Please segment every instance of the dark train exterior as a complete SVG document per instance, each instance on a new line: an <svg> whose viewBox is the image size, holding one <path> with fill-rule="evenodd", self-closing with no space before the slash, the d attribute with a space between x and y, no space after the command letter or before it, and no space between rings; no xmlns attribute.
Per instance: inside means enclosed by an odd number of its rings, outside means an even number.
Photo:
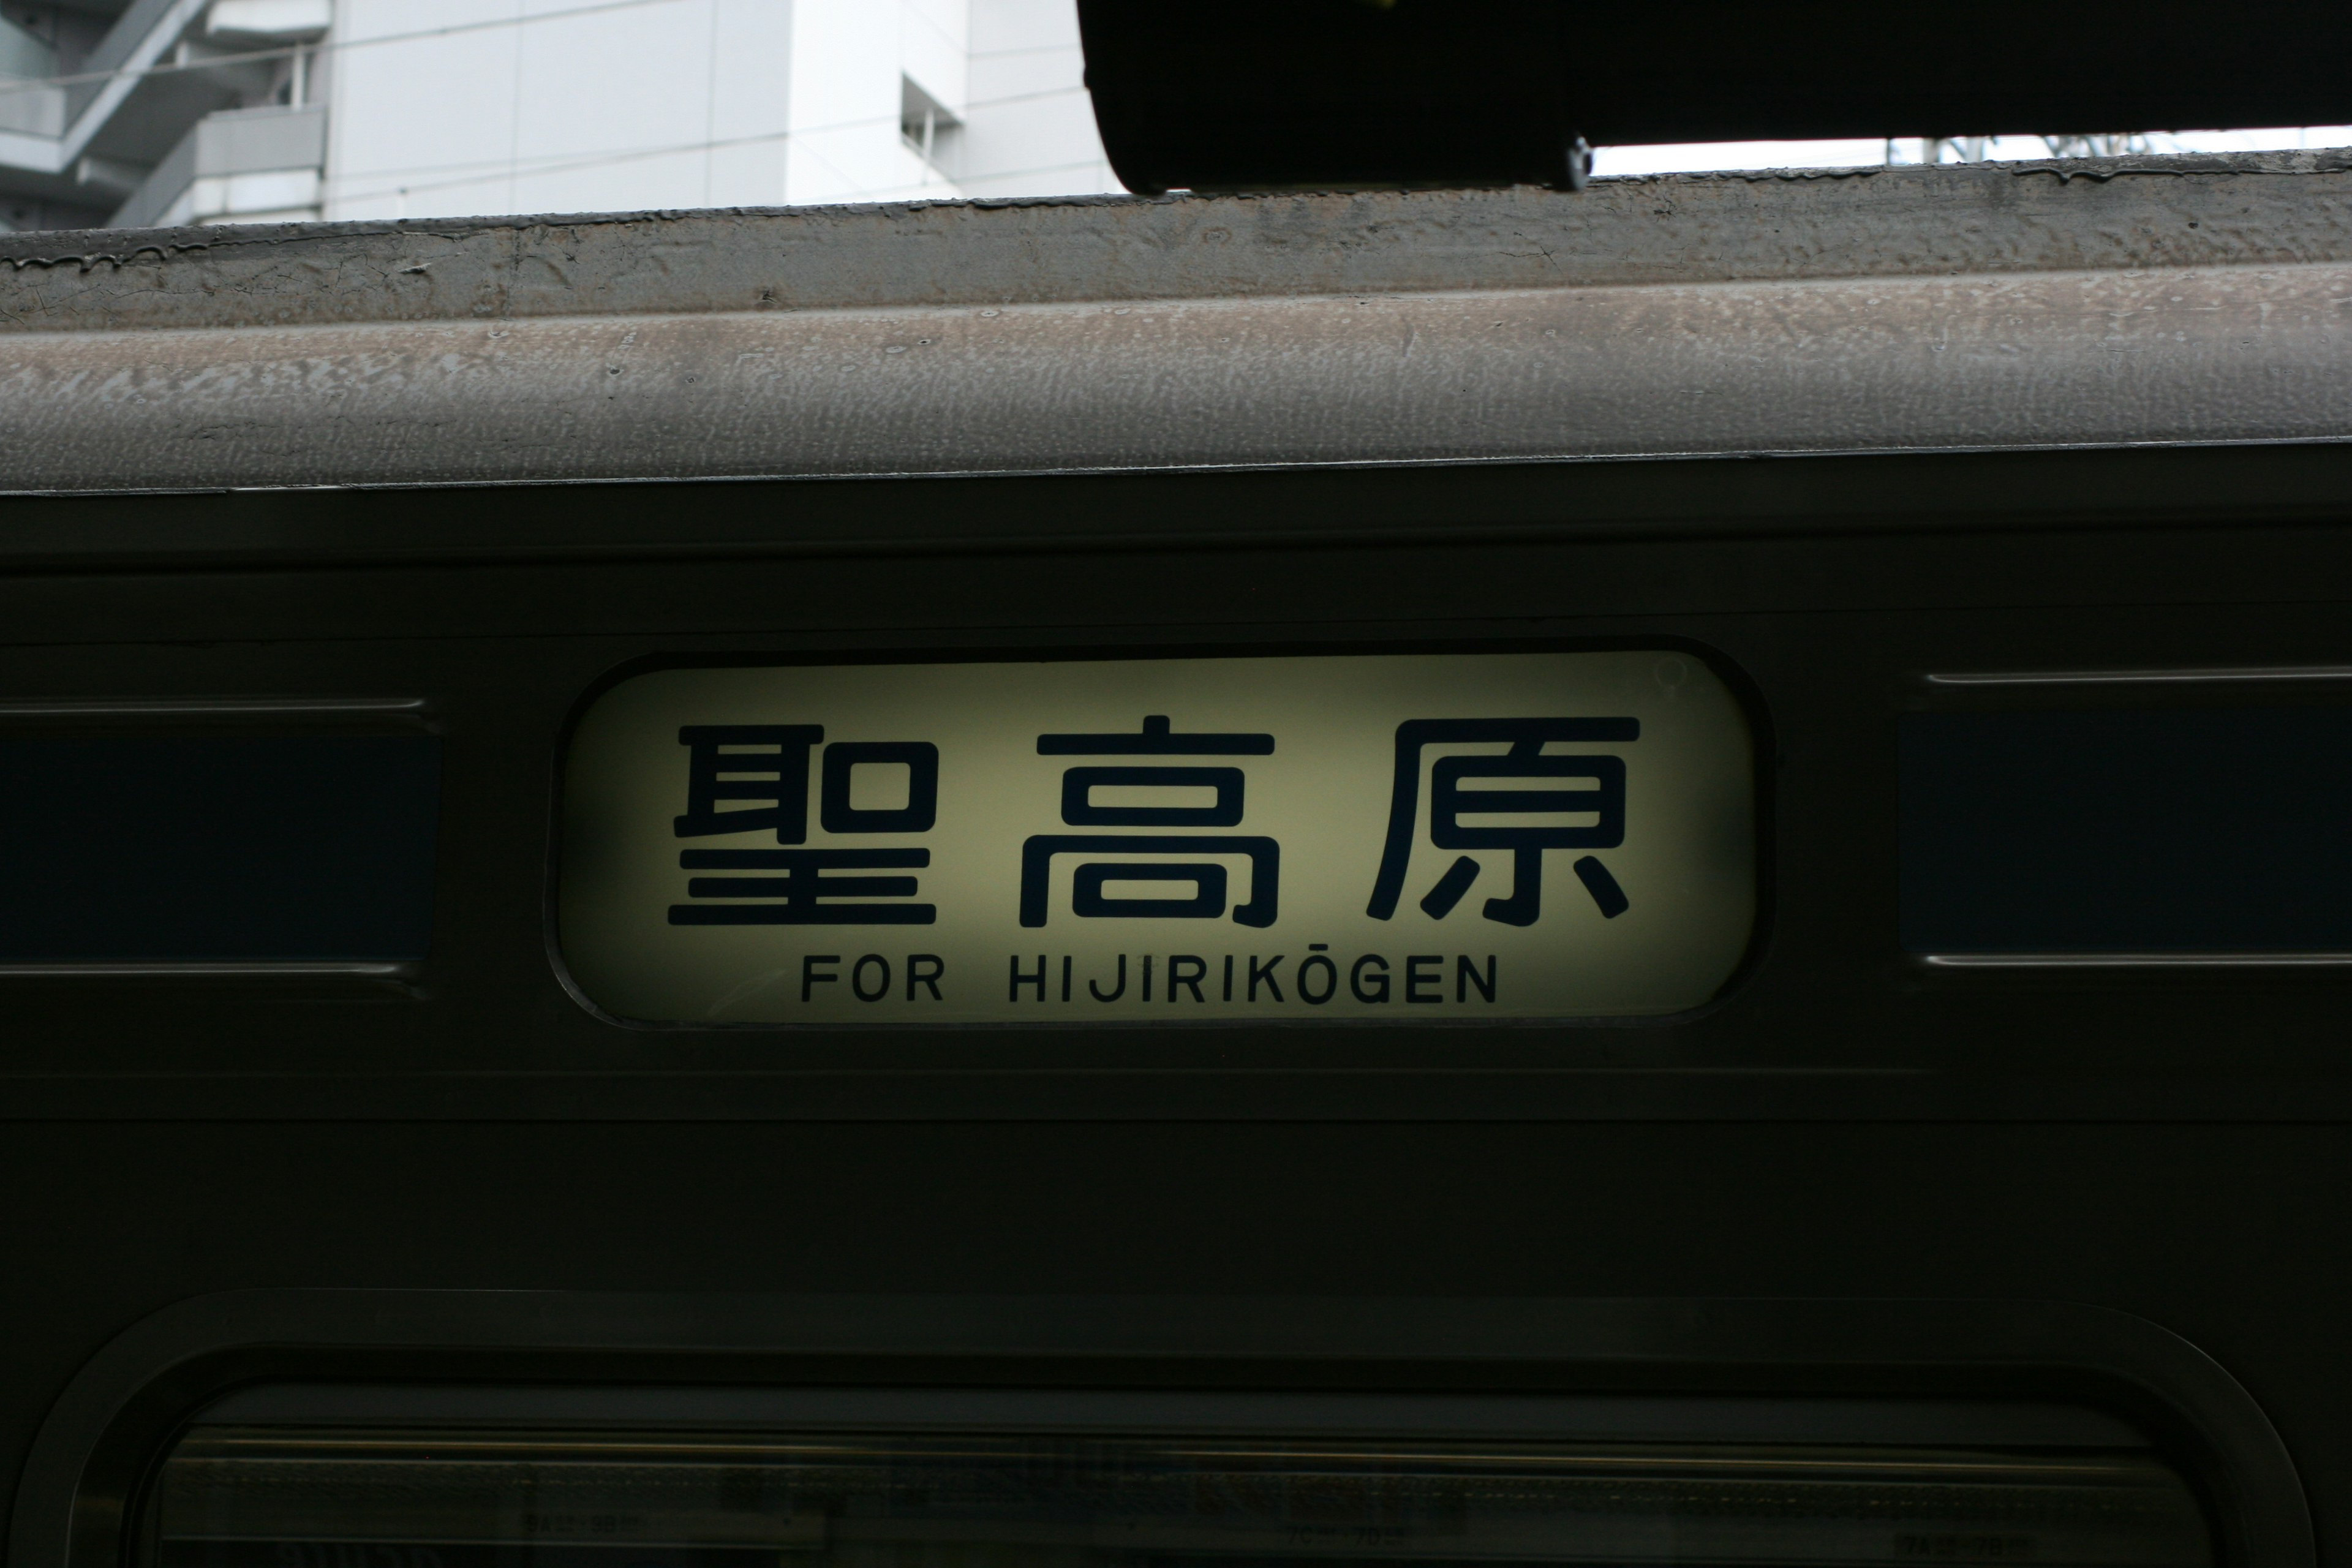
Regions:
<svg viewBox="0 0 2352 1568"><path fill-rule="evenodd" d="M1587 191L1165 199L10 237L0 350L0 1466L12 1565L297 1563L373 1568L1139 1560L2310 1563L2352 1552L2345 1237L2352 1222L2352 166L2318 155L1598 183ZM1402 721L1465 724L1504 669L1633 669L1639 730L1437 731L1426 854L1460 844L1379 898L1377 833L1328 873L1251 770L1307 763L1293 731L1187 721L1195 667L1273 692L1307 662L1360 681L1375 759ZM948 832L969 808L937 720L1004 728L1003 769L1094 770L1041 806L1037 921L958 934L949 841L831 871L826 834ZM619 694L675 690L642 720L659 769L710 768L641 818L656 869L686 868L590 973L583 899L614 842L587 758ZM1506 858L1605 942L1672 898L1716 911L1706 951L1654 982L1512 1002L1551 962ZM1702 688L1717 692L1717 880L1642 859L1646 763ZM744 901L720 935L782 955L741 998L666 1006L683 907ZM1493 745L1577 795L1551 839L1463 826ZM843 742L788 712L696 706L721 676L918 716ZM1136 824L1217 826L1215 875L1053 861L1135 849ZM1220 1011L1277 950L1290 987L1328 952L1331 1010ZM1380 945L1241 901L1278 838L1286 908L1390 921ZM1089 795L1190 770L1211 804L1110 808ZM1052 680L1155 680L1064 724ZM1455 706L1379 706L1393 680L1465 670ZM1115 950L1156 1011L1086 1011ZM1131 917L1093 967L1061 902ZM731 801L777 834L702 847ZM905 767L906 795L856 795L856 766Z"/></svg>

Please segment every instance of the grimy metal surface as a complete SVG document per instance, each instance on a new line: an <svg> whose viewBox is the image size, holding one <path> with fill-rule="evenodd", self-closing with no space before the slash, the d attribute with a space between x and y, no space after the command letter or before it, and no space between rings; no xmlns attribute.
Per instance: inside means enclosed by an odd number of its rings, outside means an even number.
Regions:
<svg viewBox="0 0 2352 1568"><path fill-rule="evenodd" d="M23 236L0 246L0 489L37 491L1137 468L2337 439L2352 433L2352 374L2338 320L2352 291L2352 154L2329 153L1606 181L1580 195L1535 191L1131 199Z"/></svg>
<svg viewBox="0 0 2352 1568"><path fill-rule="evenodd" d="M1587 192L1274 198L6 238L0 342L0 481L85 487L1034 464L1347 463L1381 453L1737 449L1731 443L2045 443L2086 430L2135 449L929 479L15 498L0 502L0 693L22 735L237 735L430 723L446 748L432 948L402 975L0 974L0 1487L15 1568L121 1568L149 1463L215 1393L255 1379L1426 1391L1759 1393L2087 1401L2147 1426L2209 1484L2230 1568L2342 1562L2352 1532L2352 1386L2342 1349L2352 1212L2351 970L1930 970L1899 948L1902 715L2079 701L2063 689L1929 686L1925 673L2351 668L2352 475L2334 323L2352 264L2352 167L2322 158L1631 183ZM580 1006L550 961L557 762L584 692L653 665L954 663L1661 646L1703 650L1742 681L1765 773L1765 929L1750 966L1709 1006L1638 1024L631 1029ZM2338 705L2324 679L2197 700ZM2140 448L2248 431L2321 445Z"/></svg>

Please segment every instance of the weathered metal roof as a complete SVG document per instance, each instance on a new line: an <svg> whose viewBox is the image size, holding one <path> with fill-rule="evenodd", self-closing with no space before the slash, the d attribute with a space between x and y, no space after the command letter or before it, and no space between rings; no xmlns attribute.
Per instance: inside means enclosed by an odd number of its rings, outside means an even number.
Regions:
<svg viewBox="0 0 2352 1568"><path fill-rule="evenodd" d="M2352 434L2352 365L2341 321L2352 299L2352 152L1602 180L1589 189L1066 200L24 235L0 239L0 489L53 490L1021 471L2339 439Z"/></svg>

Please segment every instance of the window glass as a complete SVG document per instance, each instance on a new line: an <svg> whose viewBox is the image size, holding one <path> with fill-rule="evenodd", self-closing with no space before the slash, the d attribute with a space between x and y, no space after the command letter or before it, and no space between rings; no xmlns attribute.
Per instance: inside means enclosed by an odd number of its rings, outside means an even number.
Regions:
<svg viewBox="0 0 2352 1568"><path fill-rule="evenodd" d="M147 1562L163 1568L958 1568L1032 1563L1077 1568L1341 1563L1888 1563L1933 1560L2201 1568L2212 1556L2200 1507L2181 1479L2143 1447L1806 1441L1647 1441L1291 1435L1251 1429L1027 1431L478 1425L281 1426L222 1423L195 1426L163 1465L150 1510Z"/></svg>
<svg viewBox="0 0 2352 1568"><path fill-rule="evenodd" d="M1913 713L1901 720L1902 933L1906 949L1921 955L2285 953L2352 950L2352 914L2341 894L2352 873L2352 832L2340 804L2352 790L2352 708L2270 707Z"/></svg>
<svg viewBox="0 0 2352 1568"><path fill-rule="evenodd" d="M431 735L73 736L0 738L0 964L49 964L403 962L425 958L430 942L442 742Z"/></svg>

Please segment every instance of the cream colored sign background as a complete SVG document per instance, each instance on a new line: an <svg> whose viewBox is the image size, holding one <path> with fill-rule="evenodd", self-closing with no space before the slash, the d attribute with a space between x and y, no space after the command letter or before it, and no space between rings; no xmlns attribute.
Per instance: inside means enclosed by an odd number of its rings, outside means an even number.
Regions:
<svg viewBox="0 0 2352 1568"><path fill-rule="evenodd" d="M573 980L601 1008L627 1018L692 1023L1078 1023L1345 1018L1420 1023L1675 1012L1709 1000L1738 963L1755 918L1754 769L1745 716L1719 679L1696 658L1653 651L688 668L656 671L616 684L582 719L567 758L559 901L562 951ZM922 869L826 874L915 876L911 900L936 906L934 924L674 925L691 876L761 874L681 870L681 850L778 847L773 830L679 838L672 822L687 809L690 759L682 725L822 725L824 742L929 742L940 753L936 826L924 834L825 834L819 822L821 748L810 755L807 848L928 848ZM1391 919L1367 915L1389 828L1398 725L1411 720L1637 718L1637 741L1547 744L1545 755L1613 754L1624 766L1624 839L1619 847L1544 851L1540 918L1525 928L1485 918L1485 902L1513 891L1513 853L1478 849L1478 879L1443 920L1421 903L1461 852L1430 842L1431 768L1441 756L1503 754L1504 742L1434 744L1422 753L1412 861ZM1055 855L1044 926L1019 923L1023 846L1033 835L1269 836L1280 844L1278 916L1262 930L1232 918L1254 896L1247 857L1224 854L1231 895L1220 918L1079 918L1073 914L1073 868L1088 861L1187 860L1179 854ZM1245 780L1241 824L1202 828L1073 826L1062 820L1063 773L1075 765L1239 766ZM1041 733L1139 733L1154 714L1185 733L1271 733L1272 754L1251 756L1039 755ZM904 801L905 768L855 773L852 804L871 810ZM1602 861L1628 902L1610 920L1570 868L1588 852ZM1183 883L1111 885L1112 898L1188 898L1194 889ZM1192 805L1206 792L1160 796L1103 790L1097 803ZM1589 780L1471 780L1482 788L1589 787ZM1591 822L1589 815L1465 818L1496 826Z"/></svg>

